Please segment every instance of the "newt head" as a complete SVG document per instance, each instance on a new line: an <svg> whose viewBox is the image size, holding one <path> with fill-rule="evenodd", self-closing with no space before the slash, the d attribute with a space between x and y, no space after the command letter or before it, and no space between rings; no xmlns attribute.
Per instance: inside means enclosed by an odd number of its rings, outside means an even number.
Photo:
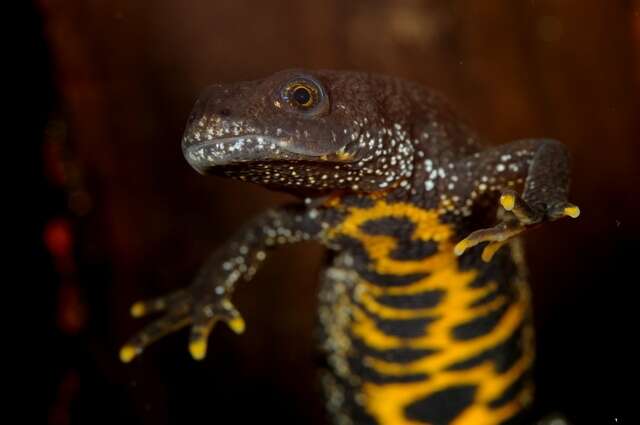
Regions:
<svg viewBox="0 0 640 425"><path fill-rule="evenodd" d="M200 173L223 175L260 184L268 187L296 192L325 192L337 190L348 190L369 192L384 189L411 175L413 149L398 138L399 123L382 114L388 105L382 95L400 95L392 90L380 90L381 86L393 86L393 81L386 77L354 72L287 70L275 74L265 79L231 84L218 84L208 87L196 102L186 128L182 142L183 153L189 164Z"/></svg>

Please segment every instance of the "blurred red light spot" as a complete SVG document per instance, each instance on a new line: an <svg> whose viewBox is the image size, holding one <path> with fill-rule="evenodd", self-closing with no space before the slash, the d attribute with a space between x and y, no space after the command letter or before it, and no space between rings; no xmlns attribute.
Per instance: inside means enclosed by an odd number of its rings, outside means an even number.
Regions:
<svg viewBox="0 0 640 425"><path fill-rule="evenodd" d="M44 233L44 241L47 248L54 257L65 257L71 254L73 239L70 223L66 219L58 218L52 220L46 225Z"/></svg>
<svg viewBox="0 0 640 425"><path fill-rule="evenodd" d="M82 301L78 286L74 284L63 284L59 290L58 314L57 321L59 328L64 332L68 334L76 334L82 330L86 322L86 308Z"/></svg>

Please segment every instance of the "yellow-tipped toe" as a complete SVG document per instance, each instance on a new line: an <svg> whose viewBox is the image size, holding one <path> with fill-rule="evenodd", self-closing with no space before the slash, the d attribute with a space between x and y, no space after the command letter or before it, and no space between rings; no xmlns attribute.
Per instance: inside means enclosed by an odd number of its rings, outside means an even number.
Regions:
<svg viewBox="0 0 640 425"><path fill-rule="evenodd" d="M245 330L245 324L244 320L240 317L238 317L233 319L228 322L229 327L237 334L242 334Z"/></svg>
<svg viewBox="0 0 640 425"><path fill-rule="evenodd" d="M141 302L137 302L132 305L130 309L130 313L132 317L137 318L142 317L145 313L145 307L143 303Z"/></svg>
<svg viewBox="0 0 640 425"><path fill-rule="evenodd" d="M139 350L137 349L133 346L129 345L124 345L121 349L119 353L120 360L124 363L128 363L139 354Z"/></svg>
<svg viewBox="0 0 640 425"><path fill-rule="evenodd" d="M469 243L465 240L463 240L454 246L454 254L458 256L462 255L469 247Z"/></svg>
<svg viewBox="0 0 640 425"><path fill-rule="evenodd" d="M568 216L572 218L577 218L580 214L580 210L578 206L570 206L572 207L568 207L564 208L563 213Z"/></svg>
<svg viewBox="0 0 640 425"><path fill-rule="evenodd" d="M192 357L196 360L202 360L205 358L207 349L207 342L205 338L203 338L190 342L189 346L189 350Z"/></svg>
<svg viewBox="0 0 640 425"><path fill-rule="evenodd" d="M515 207L515 198L513 195L509 194L502 194L500 198L500 202L502 206L505 210L510 211Z"/></svg>
<svg viewBox="0 0 640 425"><path fill-rule="evenodd" d="M483 250L481 257L484 262L490 262L494 255L504 244L504 242L492 242L487 245Z"/></svg>

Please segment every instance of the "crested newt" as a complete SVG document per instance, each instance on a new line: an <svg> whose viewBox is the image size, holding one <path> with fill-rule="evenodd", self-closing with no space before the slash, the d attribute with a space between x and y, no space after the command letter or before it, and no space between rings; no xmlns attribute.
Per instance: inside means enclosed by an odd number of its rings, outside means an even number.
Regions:
<svg viewBox="0 0 640 425"><path fill-rule="evenodd" d="M523 231L563 217L578 217L580 209L567 201L570 159L564 145L552 139L524 139L499 146L483 147L474 132L458 118L444 99L420 85L391 77L357 72L287 70L258 81L210 85L199 98L188 121L181 145L187 162L200 173L232 178L295 194L301 201L265 211L241 228L227 243L213 252L190 286L160 298L135 303L130 310L134 317L160 312L164 314L124 344L119 356L128 363L154 341L182 327L190 326L189 352L197 360L205 358L209 333L216 322L223 321L240 334L246 325L230 298L238 282L250 280L272 248L311 239L323 243L330 255L320 278L319 302L320 346L326 356L328 368L322 379L330 415L337 424L470 424L479 425L520 423L533 399L534 335L524 259L519 236Z"/></svg>

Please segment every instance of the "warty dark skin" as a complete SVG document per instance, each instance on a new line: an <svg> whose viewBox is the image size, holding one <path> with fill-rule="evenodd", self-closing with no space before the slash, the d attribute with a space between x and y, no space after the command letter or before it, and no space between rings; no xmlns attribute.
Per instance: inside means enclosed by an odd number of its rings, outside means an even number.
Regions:
<svg viewBox="0 0 640 425"><path fill-rule="evenodd" d="M580 209L568 202L569 168L567 151L559 142L548 139L528 139L486 149L440 97L419 85L391 77L354 72L286 70L262 80L210 86L199 98L189 119L182 142L184 157L198 172L229 177L300 195L301 202L266 211L248 223L209 257L190 287L157 299L133 304L132 313L136 318L156 311L165 314L142 330L123 347L120 358L128 363L148 345L172 331L191 324L190 351L195 359L204 359L209 334L216 321L224 321L239 334L246 325L229 299L239 281L250 280L272 247L307 240L315 240L327 246L331 257L322 275L319 296L320 345L330 365L323 379L331 419L338 424L488 424L521 423L532 400L533 334L523 258L517 235L534 226L566 216L577 217Z"/></svg>

